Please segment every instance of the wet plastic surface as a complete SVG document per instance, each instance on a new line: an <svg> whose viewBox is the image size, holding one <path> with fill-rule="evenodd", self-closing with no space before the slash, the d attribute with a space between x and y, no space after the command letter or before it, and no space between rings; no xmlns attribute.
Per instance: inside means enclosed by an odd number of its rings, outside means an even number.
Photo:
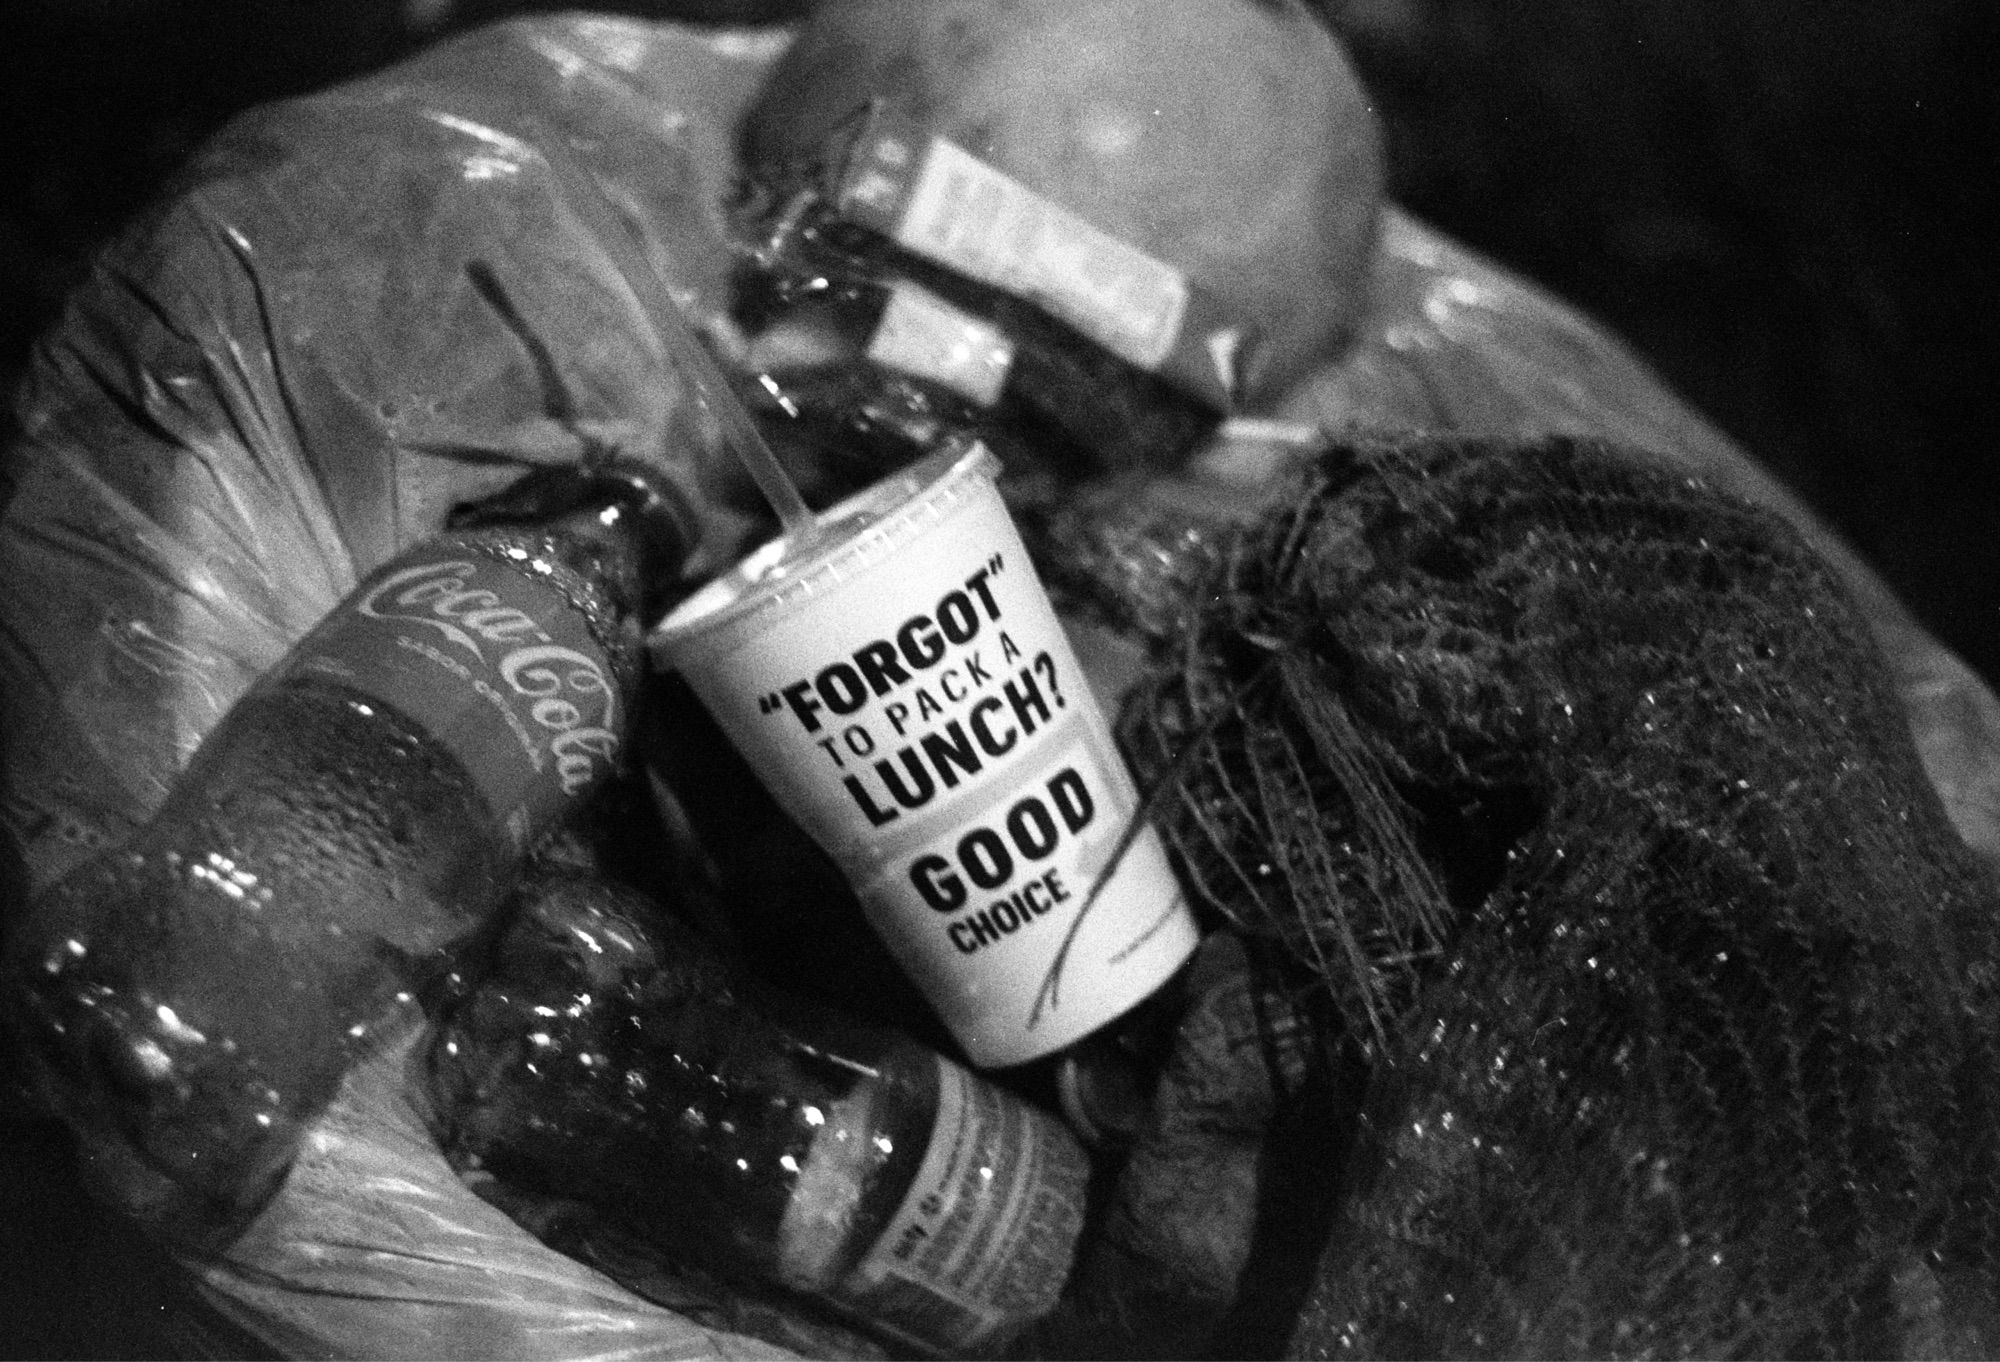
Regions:
<svg viewBox="0 0 2000 1362"><path fill-rule="evenodd" d="M0 811L21 883L39 885L149 812L215 718L367 569L438 526L450 504L504 486L523 466L574 458L589 439L660 452L697 495L715 492L715 448L630 270L653 266L694 316L720 307L726 262L720 208L731 171L730 128L776 48L773 38L572 16L515 22L457 39L382 75L244 117L207 150L158 209L107 253L38 352L3 475L10 491L0 522ZM456 1181L403 1098L399 1055L389 1054L351 1076L274 1205L223 1259L188 1265L210 1305L270 1349L311 1356L685 1357L773 1355L767 1344L705 1329L544 1248ZM1391 209L1376 258L1372 310L1362 343L1297 388L1274 416L1329 424L1593 433L1647 448L1670 465L1784 508L1840 564L1892 659L1929 769L1967 840L2000 857L2000 705L1959 661L1922 632L1876 578L1737 448L1674 398L1616 341L1546 296ZM1213 450L1198 473L1254 492L1271 455L1253 442ZM515 318L494 307L471 262L500 282ZM725 519L710 551L730 553Z"/></svg>

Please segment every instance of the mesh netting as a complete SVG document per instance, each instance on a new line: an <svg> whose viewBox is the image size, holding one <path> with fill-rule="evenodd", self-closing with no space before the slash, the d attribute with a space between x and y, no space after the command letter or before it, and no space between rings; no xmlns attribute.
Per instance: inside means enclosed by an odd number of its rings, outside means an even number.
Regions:
<svg viewBox="0 0 2000 1362"><path fill-rule="evenodd" d="M1251 531L1164 546L1154 525L1085 518L1053 527L1059 579L1154 633L1163 666L1126 708L1128 741L1179 856L1213 911L1286 946L1312 987L1330 994L1369 1073L1336 1219L1291 1344L1304 1355L1950 1355L2000 1347L1992 1306L2000 1212L1996 877L1953 831L1925 777L1875 647L1827 568L1771 515L1589 444L1435 441L1334 450Z"/></svg>

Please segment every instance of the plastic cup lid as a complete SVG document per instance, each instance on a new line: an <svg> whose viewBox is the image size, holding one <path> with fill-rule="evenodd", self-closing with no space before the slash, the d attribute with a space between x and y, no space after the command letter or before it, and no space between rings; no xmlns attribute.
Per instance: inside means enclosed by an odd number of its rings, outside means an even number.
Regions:
<svg viewBox="0 0 2000 1362"><path fill-rule="evenodd" d="M648 648L656 664L671 669L682 649L697 642L705 648L762 628L766 612L794 609L871 568L915 536L939 524L971 497L989 489L1000 462L984 445L975 442L967 448L949 449L928 457L816 515L823 534L800 548L788 535L772 539L681 602L649 633Z"/></svg>

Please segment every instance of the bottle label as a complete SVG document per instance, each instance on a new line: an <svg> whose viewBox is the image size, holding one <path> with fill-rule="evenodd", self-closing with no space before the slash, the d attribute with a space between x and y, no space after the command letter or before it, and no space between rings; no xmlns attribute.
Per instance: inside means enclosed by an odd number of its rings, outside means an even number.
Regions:
<svg viewBox="0 0 2000 1362"><path fill-rule="evenodd" d="M1014 359L1014 345L999 329L963 312L908 280L892 283L887 304L865 351L872 362L948 387L980 407L990 406L998 401Z"/></svg>
<svg viewBox="0 0 2000 1362"><path fill-rule="evenodd" d="M1053 1118L976 1079L940 1056L938 1115L919 1171L887 1226L840 1286L839 1298L874 1324L928 1351L961 1353L1051 1309L1069 1272L1084 1199L1084 1165L1065 1132Z"/></svg>
<svg viewBox="0 0 2000 1362"><path fill-rule="evenodd" d="M303 677L329 680L378 700L426 731L457 759L485 797L506 836L519 851L615 768L625 719L613 668L578 610L559 593L481 554L446 543L401 555L374 575L297 646L270 682Z"/></svg>

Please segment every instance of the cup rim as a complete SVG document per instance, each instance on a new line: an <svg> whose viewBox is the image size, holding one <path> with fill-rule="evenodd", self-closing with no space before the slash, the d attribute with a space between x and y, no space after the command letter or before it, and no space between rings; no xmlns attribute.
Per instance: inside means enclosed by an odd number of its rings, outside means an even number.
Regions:
<svg viewBox="0 0 2000 1362"><path fill-rule="evenodd" d="M1000 460L976 439L965 446L946 449L926 457L815 514L815 521L824 527L863 513L878 516L849 537L832 537L788 564L782 576L769 575L772 567L785 560L791 538L780 533L693 591L648 631L647 646L656 663L671 670L679 647L738 625L754 615L816 592L865 570L888 551L935 523L937 515L951 507L977 479L990 486Z"/></svg>

